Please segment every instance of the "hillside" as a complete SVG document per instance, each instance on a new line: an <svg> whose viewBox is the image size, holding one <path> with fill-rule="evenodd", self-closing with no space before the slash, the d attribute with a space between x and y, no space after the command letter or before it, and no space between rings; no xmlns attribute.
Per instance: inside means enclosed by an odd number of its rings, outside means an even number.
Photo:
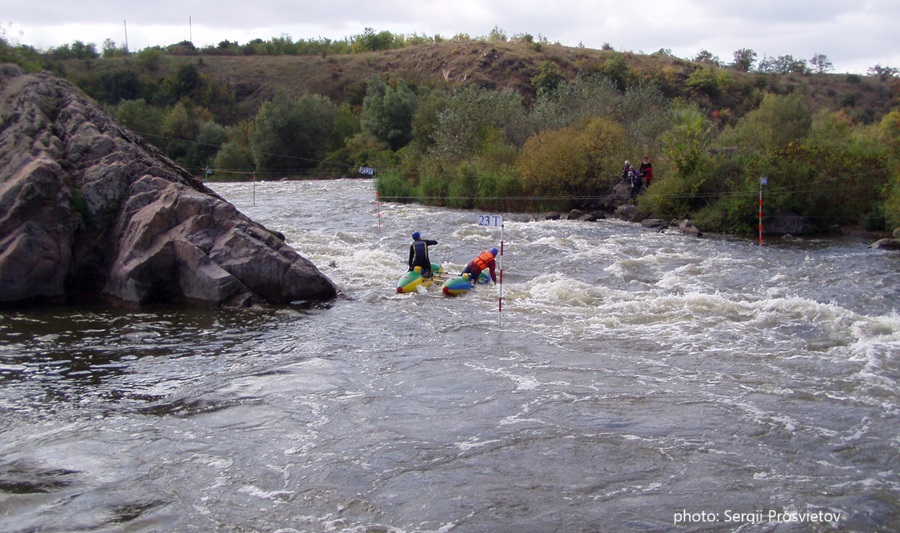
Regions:
<svg viewBox="0 0 900 533"><path fill-rule="evenodd" d="M679 97L699 102L704 109L735 120L756 106L762 93L787 94L800 92L812 112L843 109L856 120L870 122L886 114L897 102L898 87L895 79L842 74L774 74L748 73L685 60L663 54L644 54L520 42L471 40L417 45L395 50L326 56L255 55L250 56L216 55L165 55L153 69L140 68L134 57L65 61L53 67L58 73L83 85L84 80L123 70L136 70L144 81L172 76L183 64L192 63L213 85L225 87L240 105L242 118L252 116L260 104L280 89L295 97L309 93L325 95L335 102L361 103L365 81L374 75L384 79L403 78L408 84L447 88L459 85L472 85L487 89L512 89L530 98L536 93L531 81L548 61L562 79L573 80L579 72L607 72L616 61L624 63L623 81L654 80L668 97ZM705 69L717 78L712 86L691 77L699 69Z"/></svg>
<svg viewBox="0 0 900 533"><path fill-rule="evenodd" d="M690 218L706 231L746 234L757 229L757 214L746 200L759 195L759 176L774 177L767 204L775 210L800 215L819 231L832 224L858 221L869 228L900 225L900 183L896 179L896 113L900 83L893 71L877 76L811 73L804 62L778 67L780 73L745 72L705 62L683 60L665 53L643 54L569 47L518 40L468 40L418 44L381 51L293 55L253 50L170 48L114 57L46 61L42 67L72 81L116 114L116 119L157 146L176 163L194 173L215 173L218 179L238 179L251 175L269 178L346 175L363 165L380 168L379 188L384 197L427 200L442 205L514 210L581 208L608 196L621 176L621 163L639 151L654 159L654 188L638 200L642 214L663 219ZM552 93L563 81L576 82L568 92ZM462 93L451 91L459 86L480 89ZM506 89L522 96L495 93Z"/></svg>

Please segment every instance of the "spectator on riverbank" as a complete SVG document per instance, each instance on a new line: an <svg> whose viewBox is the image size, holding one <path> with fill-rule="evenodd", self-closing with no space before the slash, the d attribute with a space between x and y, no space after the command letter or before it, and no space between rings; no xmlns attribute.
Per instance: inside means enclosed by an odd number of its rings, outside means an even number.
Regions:
<svg viewBox="0 0 900 533"><path fill-rule="evenodd" d="M630 163L630 161L626 160L624 165L622 179L630 184L630 196L631 200L636 200L638 193L641 189L642 183L641 177L637 169L634 168Z"/></svg>
<svg viewBox="0 0 900 533"><path fill-rule="evenodd" d="M645 155L640 166L639 170L639 174L643 181L644 188L648 188L653 178L653 170L652 165L650 161L649 156Z"/></svg>

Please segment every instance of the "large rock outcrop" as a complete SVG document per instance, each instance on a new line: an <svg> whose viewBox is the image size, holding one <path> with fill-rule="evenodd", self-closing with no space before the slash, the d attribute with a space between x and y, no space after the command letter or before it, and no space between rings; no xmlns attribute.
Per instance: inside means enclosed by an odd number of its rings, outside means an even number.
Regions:
<svg viewBox="0 0 900 533"><path fill-rule="evenodd" d="M139 137L123 128L72 84L45 74L27 74L13 65L0 65L0 296L0 305L32 301L71 301L98 296L117 302L135 304L190 301L237 305L330 300L338 294L335 285L310 262L296 253L279 235L254 222Z"/></svg>

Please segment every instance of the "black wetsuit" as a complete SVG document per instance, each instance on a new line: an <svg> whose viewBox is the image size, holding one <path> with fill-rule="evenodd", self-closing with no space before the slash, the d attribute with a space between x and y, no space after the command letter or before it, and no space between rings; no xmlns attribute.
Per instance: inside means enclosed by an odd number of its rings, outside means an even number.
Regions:
<svg viewBox="0 0 900 533"><path fill-rule="evenodd" d="M417 265L421 268L422 276L427 278L432 276L430 259L428 253L428 246L437 245L438 241L425 239L416 239L410 246L408 265L408 270L412 272Z"/></svg>

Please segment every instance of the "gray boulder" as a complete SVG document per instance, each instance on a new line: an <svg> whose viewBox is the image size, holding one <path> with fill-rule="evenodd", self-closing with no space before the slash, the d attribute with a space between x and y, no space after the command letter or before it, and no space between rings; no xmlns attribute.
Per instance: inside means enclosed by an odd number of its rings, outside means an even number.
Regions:
<svg viewBox="0 0 900 533"><path fill-rule="evenodd" d="M680 222L674 220L671 225L676 226L681 233L692 236L698 237L702 237L702 232L693 224L691 220L686 219Z"/></svg>
<svg viewBox="0 0 900 533"><path fill-rule="evenodd" d="M870 248L878 249L891 250L900 250L900 240L892 238L884 238L877 241L870 245Z"/></svg>
<svg viewBox="0 0 900 533"><path fill-rule="evenodd" d="M566 216L567 220L575 220L580 221L593 222L599 220L605 219L605 214L598 212L585 212L579 209L574 209Z"/></svg>
<svg viewBox="0 0 900 533"><path fill-rule="evenodd" d="M624 204L617 207L614 214L617 219L630 222L640 222L640 217L638 213L637 209L634 205L628 204Z"/></svg>
<svg viewBox="0 0 900 533"><path fill-rule="evenodd" d="M661 230L666 228L667 226L666 222L661 219L645 219L641 221L641 226L645 228Z"/></svg>
<svg viewBox="0 0 900 533"><path fill-rule="evenodd" d="M279 235L254 222L139 137L119 125L96 104L68 82L43 74L26 74L16 66L4 65L0 67L0 242L0 303L8 305L28 301L74 301L98 297L119 303L194 302L241 305L333 300L338 288L310 262L296 253Z"/></svg>

